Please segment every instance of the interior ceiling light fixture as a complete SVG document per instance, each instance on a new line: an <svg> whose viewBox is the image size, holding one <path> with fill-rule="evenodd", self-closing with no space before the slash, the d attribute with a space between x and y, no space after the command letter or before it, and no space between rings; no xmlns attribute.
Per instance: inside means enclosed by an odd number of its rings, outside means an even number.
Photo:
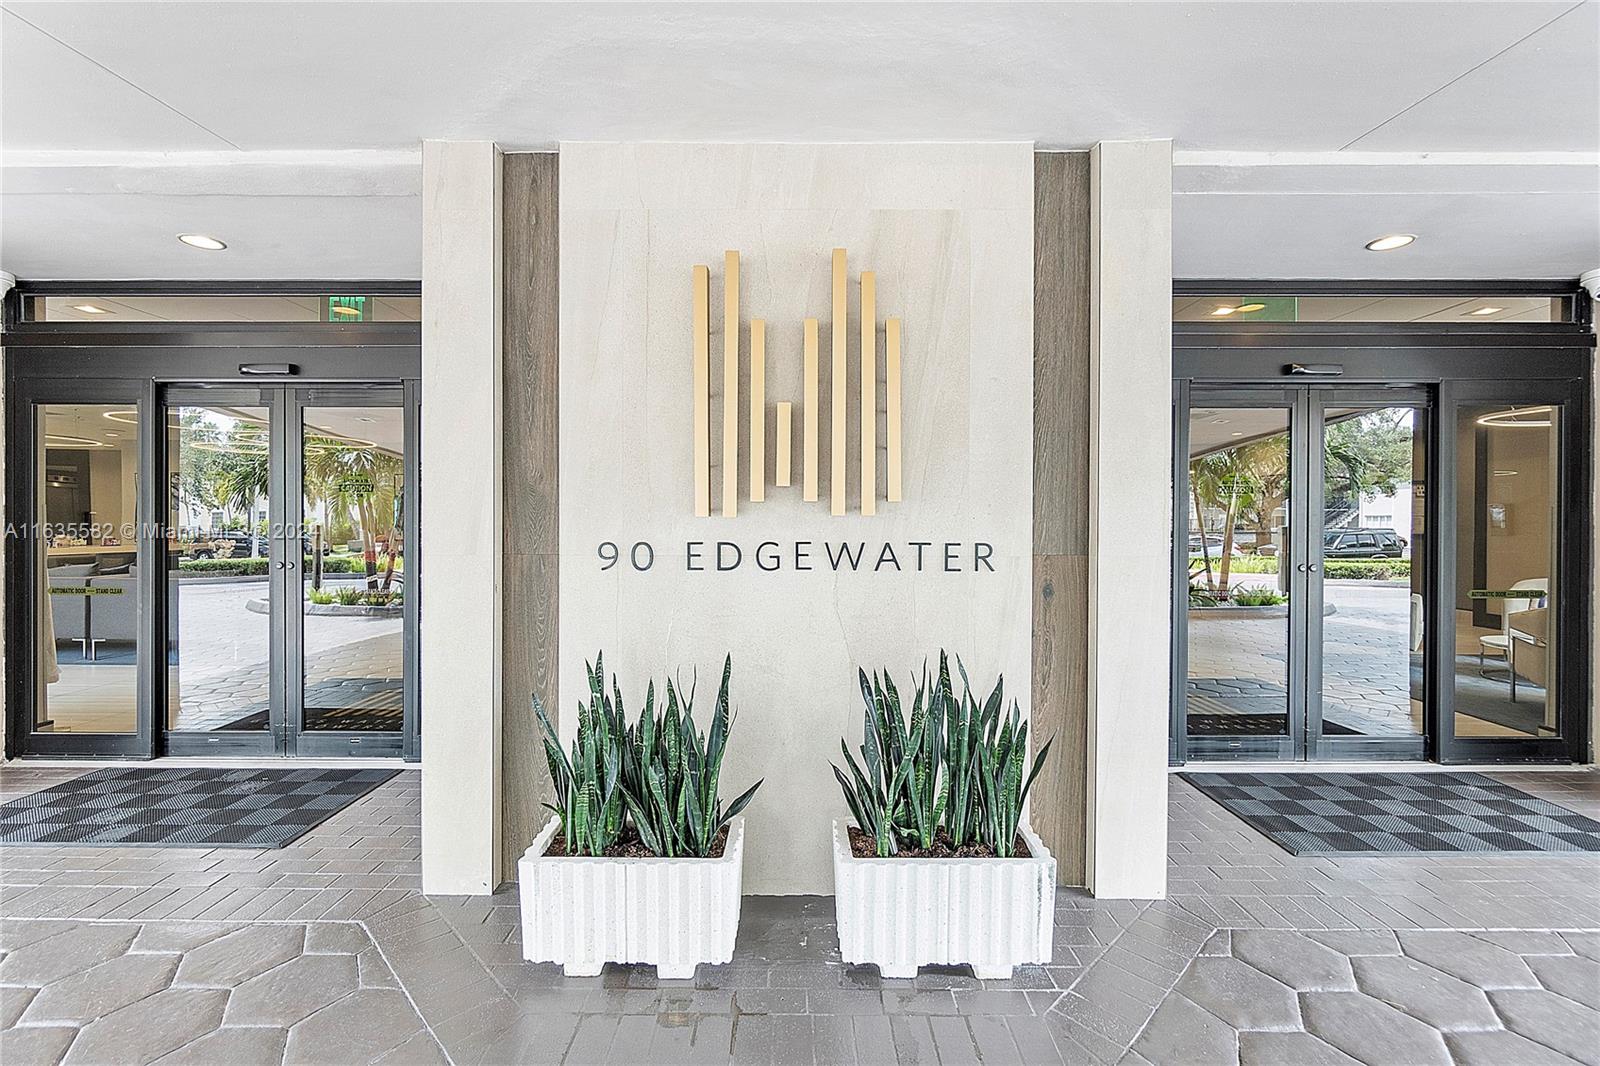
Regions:
<svg viewBox="0 0 1600 1066"><path fill-rule="evenodd" d="M1209 314L1214 317L1224 317L1234 314L1238 309L1233 306L1223 305L1216 308Z"/></svg>
<svg viewBox="0 0 1600 1066"><path fill-rule="evenodd" d="M188 246L199 249L213 251L222 250L227 247L226 243L214 237L208 235L192 233L178 234L177 239Z"/></svg>
<svg viewBox="0 0 1600 1066"><path fill-rule="evenodd" d="M1398 249L1409 245L1417 240L1417 234L1399 233L1381 236L1366 243L1365 248L1370 251L1378 252Z"/></svg>
<svg viewBox="0 0 1600 1066"><path fill-rule="evenodd" d="M132 425L138 425L138 412L132 409L122 410L110 410L102 412L103 417L116 422Z"/></svg>
<svg viewBox="0 0 1600 1066"><path fill-rule="evenodd" d="M1552 424L1552 406L1542 405L1489 413L1480 417L1475 421L1480 425L1493 428L1549 428Z"/></svg>
<svg viewBox="0 0 1600 1066"><path fill-rule="evenodd" d="M47 446L55 447L86 448L99 448L105 446L104 442L84 437L52 433L45 433L45 441Z"/></svg>
<svg viewBox="0 0 1600 1066"><path fill-rule="evenodd" d="M363 313L360 308L342 305L333 305L329 307L330 313L350 317L359 316Z"/></svg>
<svg viewBox="0 0 1600 1066"><path fill-rule="evenodd" d="M92 304L80 304L74 305L72 309L86 314L95 315L113 314L108 310Z"/></svg>
<svg viewBox="0 0 1600 1066"><path fill-rule="evenodd" d="M1265 309L1266 305L1264 303L1254 302L1240 305L1235 310L1241 314L1257 312Z"/></svg>
<svg viewBox="0 0 1600 1066"><path fill-rule="evenodd" d="M1494 476L1514 476L1518 474L1518 471L1509 469L1496 469L1492 472Z"/></svg>
<svg viewBox="0 0 1600 1066"><path fill-rule="evenodd" d="M1504 310L1504 308L1492 306L1484 306L1467 313L1472 316L1485 316L1498 313Z"/></svg>

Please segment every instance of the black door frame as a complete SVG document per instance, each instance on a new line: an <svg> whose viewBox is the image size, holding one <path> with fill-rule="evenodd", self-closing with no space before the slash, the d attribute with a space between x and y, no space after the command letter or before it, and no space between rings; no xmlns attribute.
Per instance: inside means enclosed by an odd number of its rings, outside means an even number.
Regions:
<svg viewBox="0 0 1600 1066"><path fill-rule="evenodd" d="M164 423L163 390L168 386L260 389L264 385L350 389L379 384L402 391L407 448L404 499L408 589L403 601L406 676L404 728L401 734L326 734L300 755L392 755L419 760L420 510L420 324L413 322L343 323L59 323L23 321L23 300L48 293L255 294L361 292L379 295L418 295L420 286L405 282L201 283L19 283L5 298L6 503L9 516L33 515L34 404L42 402L126 402L135 396L142 426ZM140 596L138 729L134 734L54 734L31 729L37 680L33 625L33 530L13 517L4 548L7 731L6 757L99 757L140 759L165 754L224 754L217 745L170 752L154 717L165 704L166 671L156 666L165 659L145 650L164 646L165 632L164 478L149 475L165 469L165 434L145 433L140 443L138 507ZM261 376L244 365L286 363L288 373Z"/></svg>
<svg viewBox="0 0 1600 1066"><path fill-rule="evenodd" d="M1453 733L1453 684L1432 683L1428 696L1426 757L1442 762L1591 762L1589 719L1591 606L1592 471L1591 384L1595 337L1588 325L1586 301L1576 286L1558 282L1507 283L1445 282L1404 284L1206 281L1177 283L1176 296L1235 295L1241 292L1290 295L1545 295L1564 300L1568 321L1544 323L1173 323L1175 493L1187 490L1187 413L1191 388L1209 384L1278 387L1305 378L1305 364L1321 364L1328 372L1323 381L1379 389L1428 387L1435 390L1429 458L1429 552L1427 653L1436 679L1453 677L1453 643L1439 634L1455 610L1442 575L1453 565L1456 548L1453 521L1435 517L1453 515L1454 447L1443 427L1452 426L1461 396L1479 396L1499 385L1498 400L1511 403L1519 394L1506 387L1527 385L1531 395L1566 397L1562 432L1562 539L1559 564L1568 576L1562 591L1564 635L1556 649L1562 737L1455 740ZM1186 667L1183 648L1187 605L1187 528L1184 498L1175 496L1173 539L1172 676L1169 760L1178 765L1189 757L1182 716Z"/></svg>

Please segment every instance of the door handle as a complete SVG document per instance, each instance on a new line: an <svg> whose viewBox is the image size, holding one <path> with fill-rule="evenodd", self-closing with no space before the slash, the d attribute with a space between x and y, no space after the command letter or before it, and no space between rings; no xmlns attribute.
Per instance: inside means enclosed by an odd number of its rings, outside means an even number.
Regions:
<svg viewBox="0 0 1600 1066"><path fill-rule="evenodd" d="M285 563L282 561L278 561L275 565L275 569L282 570L285 568Z"/></svg>
<svg viewBox="0 0 1600 1066"><path fill-rule="evenodd" d="M294 563L291 559L291 561L287 561L281 564L286 570L292 570L296 567Z"/></svg>
<svg viewBox="0 0 1600 1066"><path fill-rule="evenodd" d="M1313 563L1308 564L1308 570L1311 572L1317 572L1318 568L1318 564L1313 562Z"/></svg>

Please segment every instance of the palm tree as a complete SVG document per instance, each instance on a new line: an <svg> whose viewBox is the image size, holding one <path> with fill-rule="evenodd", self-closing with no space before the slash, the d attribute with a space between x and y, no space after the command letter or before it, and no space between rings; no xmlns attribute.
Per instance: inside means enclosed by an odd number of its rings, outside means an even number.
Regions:
<svg viewBox="0 0 1600 1066"><path fill-rule="evenodd" d="M368 445L358 445L333 437L307 436L305 444L304 478L306 499L322 502L330 519L350 517L361 538L367 587L372 590L390 590L400 547L395 499L401 466L401 458ZM377 544L380 534L385 542L386 565L380 583L377 564Z"/></svg>
<svg viewBox="0 0 1600 1066"><path fill-rule="evenodd" d="M1191 460L1190 481L1201 539L1205 573L1213 591L1221 593L1229 587L1235 525L1241 511L1255 502L1261 486L1252 464L1259 461L1259 456L1253 457L1249 445L1214 452ZM1223 511L1221 557L1217 576L1213 581L1205 517L1208 508Z"/></svg>

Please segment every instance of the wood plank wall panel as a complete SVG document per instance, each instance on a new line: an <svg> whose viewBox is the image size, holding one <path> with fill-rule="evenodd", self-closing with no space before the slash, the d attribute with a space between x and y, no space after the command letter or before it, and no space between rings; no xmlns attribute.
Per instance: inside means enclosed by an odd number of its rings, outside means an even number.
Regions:
<svg viewBox="0 0 1600 1066"><path fill-rule="evenodd" d="M557 626L558 610L558 154L522 153L505 155L503 181L503 497L502 566L503 594L502 710L503 858L508 877L515 877L516 863L545 819L541 805L553 795L530 696L537 693L555 717L558 668Z"/></svg>
<svg viewBox="0 0 1600 1066"><path fill-rule="evenodd" d="M1050 760L1033 787L1031 821L1057 857L1059 881L1068 885L1084 885L1087 769L1088 470L1090 303L1090 165L1088 152L1040 152L1035 154L1034 446L1032 722L1035 737L1056 737Z"/></svg>

